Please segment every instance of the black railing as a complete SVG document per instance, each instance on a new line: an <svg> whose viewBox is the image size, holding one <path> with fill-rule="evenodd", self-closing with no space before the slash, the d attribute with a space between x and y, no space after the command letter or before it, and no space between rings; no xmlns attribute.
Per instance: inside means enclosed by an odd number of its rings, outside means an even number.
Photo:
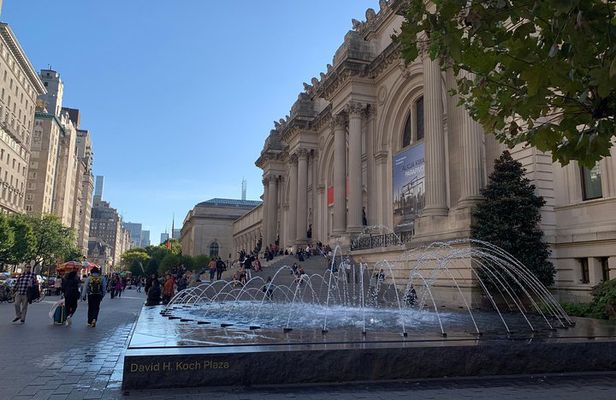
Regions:
<svg viewBox="0 0 616 400"><path fill-rule="evenodd" d="M351 250L359 250L383 247L393 246L406 244L411 242L413 232L409 231L407 232L381 234L372 234L368 233L362 234L354 238L351 243Z"/></svg>

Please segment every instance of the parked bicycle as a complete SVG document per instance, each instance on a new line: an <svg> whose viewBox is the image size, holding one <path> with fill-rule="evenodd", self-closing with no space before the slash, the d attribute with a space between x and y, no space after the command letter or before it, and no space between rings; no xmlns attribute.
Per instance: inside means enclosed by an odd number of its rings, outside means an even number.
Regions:
<svg viewBox="0 0 616 400"><path fill-rule="evenodd" d="M9 285L5 284L1 284L0 287L0 302L6 302L10 303L14 302L14 295L13 291Z"/></svg>

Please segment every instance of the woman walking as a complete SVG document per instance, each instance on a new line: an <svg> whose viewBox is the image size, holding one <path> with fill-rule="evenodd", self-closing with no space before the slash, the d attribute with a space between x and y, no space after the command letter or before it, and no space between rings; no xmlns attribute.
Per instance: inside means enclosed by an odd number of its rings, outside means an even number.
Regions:
<svg viewBox="0 0 616 400"><path fill-rule="evenodd" d="M61 288L64 294L66 311L67 315L65 325L70 326L72 322L72 317L75 312L77 308L78 302L80 295L80 285L81 283L76 271L71 271L66 274L62 280L62 284Z"/></svg>

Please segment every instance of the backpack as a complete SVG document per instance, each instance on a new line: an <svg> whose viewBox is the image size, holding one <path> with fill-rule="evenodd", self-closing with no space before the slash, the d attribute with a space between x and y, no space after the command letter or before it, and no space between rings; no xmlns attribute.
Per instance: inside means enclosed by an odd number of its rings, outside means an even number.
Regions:
<svg viewBox="0 0 616 400"><path fill-rule="evenodd" d="M101 294L102 292L102 277L93 275L90 277L88 289L88 293L91 294Z"/></svg>

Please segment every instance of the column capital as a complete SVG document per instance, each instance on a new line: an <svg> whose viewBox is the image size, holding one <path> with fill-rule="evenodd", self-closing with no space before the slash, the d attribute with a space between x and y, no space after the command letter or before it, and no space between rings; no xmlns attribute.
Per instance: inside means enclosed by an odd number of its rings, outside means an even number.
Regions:
<svg viewBox="0 0 616 400"><path fill-rule="evenodd" d="M296 164L298 160L298 158L297 153L293 153L289 155L289 163L292 164Z"/></svg>
<svg viewBox="0 0 616 400"><path fill-rule="evenodd" d="M389 154L387 151L379 151L374 153L374 158L376 163L379 164L385 163L387 161Z"/></svg>
<svg viewBox="0 0 616 400"><path fill-rule="evenodd" d="M349 114L349 118L354 117L361 117L362 113L363 113L366 107L366 105L362 103L355 101L349 101L345 106L345 111Z"/></svg>
<svg viewBox="0 0 616 400"><path fill-rule="evenodd" d="M364 117L369 121L373 120L376 114L376 106L373 104L367 104L364 110Z"/></svg>
<svg viewBox="0 0 616 400"><path fill-rule="evenodd" d="M263 185L266 186L268 185L269 181L269 176L264 176L262 180Z"/></svg>
<svg viewBox="0 0 616 400"><path fill-rule="evenodd" d="M342 129L346 128L347 120L347 115L344 113L338 113L340 114L333 115L331 119L331 126L332 130L338 129L342 128Z"/></svg>
<svg viewBox="0 0 616 400"><path fill-rule="evenodd" d="M308 157L309 151L308 149L304 148L300 148L296 150L295 154L297 155L298 159L304 159Z"/></svg>

